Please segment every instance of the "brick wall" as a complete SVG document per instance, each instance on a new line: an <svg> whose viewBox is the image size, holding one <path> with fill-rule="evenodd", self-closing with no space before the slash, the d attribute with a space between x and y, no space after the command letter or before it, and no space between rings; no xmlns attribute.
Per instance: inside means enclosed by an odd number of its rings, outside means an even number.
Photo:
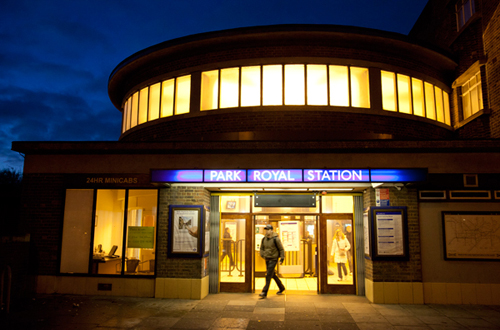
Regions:
<svg viewBox="0 0 500 330"><path fill-rule="evenodd" d="M390 188L390 206L407 206L407 212L408 234L410 261L379 261L365 260L365 277L375 282L418 282L422 281L421 251L420 250L420 230L418 210L417 190L412 188L405 187L400 191L394 188ZM375 193L375 189L369 189L364 195L364 207L376 206Z"/></svg>
<svg viewBox="0 0 500 330"><path fill-rule="evenodd" d="M160 195L158 223L157 252L157 277L182 278L201 278L203 275L203 266L204 262L203 258L168 258L168 239L169 205L199 205L210 206L210 193L202 187L173 186L173 187L160 189Z"/></svg>

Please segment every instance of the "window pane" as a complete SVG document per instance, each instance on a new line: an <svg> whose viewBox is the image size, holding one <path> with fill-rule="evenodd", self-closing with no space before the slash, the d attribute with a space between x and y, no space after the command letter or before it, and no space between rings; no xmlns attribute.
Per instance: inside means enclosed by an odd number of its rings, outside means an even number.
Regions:
<svg viewBox="0 0 500 330"><path fill-rule="evenodd" d="M161 118L171 116L173 115L174 93L174 83L175 79L168 79L170 80L163 81L162 84L161 110Z"/></svg>
<svg viewBox="0 0 500 330"><path fill-rule="evenodd" d="M261 101L261 71L260 66L253 66L249 67L241 67L241 106L259 106Z"/></svg>
<svg viewBox="0 0 500 330"><path fill-rule="evenodd" d="M353 196L335 196L329 195L331 196L322 196L322 205L323 213L353 213L354 208L353 203Z"/></svg>
<svg viewBox="0 0 500 330"><path fill-rule="evenodd" d="M94 253L92 273L97 274L113 274L118 275L121 273L121 269L123 238L123 230L124 214L123 210L125 194L125 190L112 190L98 189L97 194L94 236L93 249Z"/></svg>
<svg viewBox="0 0 500 330"><path fill-rule="evenodd" d="M434 90L433 85L430 84L426 82L424 84L425 96L426 112L427 118L436 120L435 104L434 95Z"/></svg>
<svg viewBox="0 0 500 330"><path fill-rule="evenodd" d="M201 79L201 102L200 111L218 109L218 78L219 72L217 69L212 71L202 72Z"/></svg>
<svg viewBox="0 0 500 330"><path fill-rule="evenodd" d="M126 130L130 129L131 127L131 123L132 101L132 97L129 97L128 101L127 102L127 109L126 126Z"/></svg>
<svg viewBox="0 0 500 330"><path fill-rule="evenodd" d="M349 106L349 97L348 66L340 66L330 65L329 68L330 99L330 105L335 106Z"/></svg>
<svg viewBox="0 0 500 330"><path fill-rule="evenodd" d="M176 79L176 84L175 107L175 115L189 113L190 101L190 97L191 75L180 77Z"/></svg>
<svg viewBox="0 0 500 330"><path fill-rule="evenodd" d="M444 114L443 97L442 90L439 88L435 86L435 90L436 108L437 120L440 122L445 123Z"/></svg>
<svg viewBox="0 0 500 330"><path fill-rule="evenodd" d="M334 216L329 216L326 223L327 237L327 242L328 278L327 283L333 285L353 285L353 280L352 273L354 272L352 261L353 242L352 237L352 220L348 219L347 220L335 219Z"/></svg>
<svg viewBox="0 0 500 330"><path fill-rule="evenodd" d="M89 258L91 250L90 245L92 225L93 191L92 189L79 190L69 189L66 192L66 196L64 214L64 220L61 253L61 258L60 273L88 273L89 269Z"/></svg>
<svg viewBox="0 0 500 330"><path fill-rule="evenodd" d="M382 89L382 104L384 110L393 111L397 111L396 104L396 90L395 75L393 72L381 71Z"/></svg>
<svg viewBox="0 0 500 330"><path fill-rule="evenodd" d="M470 93L467 93L462 95L462 99L463 117L465 119L472 115L471 114L470 95Z"/></svg>
<svg viewBox="0 0 500 330"><path fill-rule="evenodd" d="M327 65L307 65L307 105L328 105L327 78Z"/></svg>
<svg viewBox="0 0 500 330"><path fill-rule="evenodd" d="M305 105L305 65L285 65L285 105Z"/></svg>
<svg viewBox="0 0 500 330"><path fill-rule="evenodd" d="M475 114L479 109L478 110L479 103L477 90L477 86L471 89L469 93L470 94L471 106L471 114Z"/></svg>
<svg viewBox="0 0 500 330"><path fill-rule="evenodd" d="M411 103L410 79L409 76L399 74L397 75L398 91L398 104L399 112L403 113L412 114Z"/></svg>
<svg viewBox="0 0 500 330"><path fill-rule="evenodd" d="M155 267L155 240L157 213L157 190L129 190L127 217L126 259L125 270L125 274L130 275L153 275Z"/></svg>
<svg viewBox="0 0 500 330"><path fill-rule="evenodd" d="M239 91L239 68L230 68L228 69L221 69L221 91L220 108L238 107Z"/></svg>
<svg viewBox="0 0 500 330"><path fill-rule="evenodd" d="M159 118L160 96L161 83L158 83L151 86L150 85L149 106L149 114L148 119L149 121L154 120Z"/></svg>
<svg viewBox="0 0 500 330"><path fill-rule="evenodd" d="M122 119L122 133L126 131L127 127L126 127L128 112L128 108L129 100L127 100L123 108Z"/></svg>
<svg viewBox="0 0 500 330"><path fill-rule="evenodd" d="M283 105L283 95L282 66L280 65L270 65L266 66L263 66L263 105Z"/></svg>
<svg viewBox="0 0 500 330"><path fill-rule="evenodd" d="M137 126L138 114L138 106L139 92L137 92L133 94L132 98L132 102L131 121L131 128Z"/></svg>
<svg viewBox="0 0 500 330"><path fill-rule="evenodd" d="M412 82L413 110L413 114L416 115L421 116L425 116L424 107L424 100L423 81L418 79L412 78Z"/></svg>
<svg viewBox="0 0 500 330"><path fill-rule="evenodd" d="M245 282L245 232L246 234L245 226L246 222L245 219L227 219L221 218L220 246L219 248L220 254L220 282Z"/></svg>
<svg viewBox="0 0 500 330"><path fill-rule="evenodd" d="M141 124L147 122L148 118L147 119L148 103L148 87L147 87L140 90L139 99L139 122L137 123Z"/></svg>
<svg viewBox="0 0 500 330"><path fill-rule="evenodd" d="M448 93L447 93L443 91L444 109L445 118L445 122L447 125L451 125L450 114L449 96Z"/></svg>
<svg viewBox="0 0 500 330"><path fill-rule="evenodd" d="M351 76L350 74L351 82L351 99L353 107L359 107L368 108L370 107L369 90L369 86L368 69L364 68L350 67Z"/></svg>
<svg viewBox="0 0 500 330"><path fill-rule="evenodd" d="M250 213L250 196L221 196L221 203L220 208L221 212L230 213Z"/></svg>

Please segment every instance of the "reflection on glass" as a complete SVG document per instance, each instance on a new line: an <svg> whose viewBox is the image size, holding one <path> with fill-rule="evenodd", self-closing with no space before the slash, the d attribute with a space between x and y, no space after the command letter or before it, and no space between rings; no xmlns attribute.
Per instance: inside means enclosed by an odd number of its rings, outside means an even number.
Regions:
<svg viewBox="0 0 500 330"><path fill-rule="evenodd" d="M137 92L132 95L132 102L131 121L131 128L137 126L138 108L138 106L139 92Z"/></svg>
<svg viewBox="0 0 500 330"><path fill-rule="evenodd" d="M161 117L168 117L173 115L174 93L174 85L175 79L168 79L170 80L163 81L162 84L161 108Z"/></svg>
<svg viewBox="0 0 500 330"><path fill-rule="evenodd" d="M434 90L433 85L426 82L424 84L425 97L426 111L427 118L436 120L435 104L434 95Z"/></svg>
<svg viewBox="0 0 500 330"><path fill-rule="evenodd" d="M155 264L155 239L157 211L157 190L129 190L127 217L127 229L125 274L130 275L135 275L139 274L146 275L150 275L154 274Z"/></svg>
<svg viewBox="0 0 500 330"><path fill-rule="evenodd" d="M327 283L333 285L353 285L354 260L353 259L354 253L352 220L348 220L328 219L326 224L327 226L327 240L328 244L327 249L327 266L328 278Z"/></svg>
<svg viewBox="0 0 500 330"><path fill-rule="evenodd" d="M305 66L303 65L285 65L285 105L305 105L305 72L304 74Z"/></svg>
<svg viewBox="0 0 500 330"><path fill-rule="evenodd" d="M350 68L351 88L351 98L352 106L355 107L369 108L370 106L369 84L368 69L366 68L352 67Z"/></svg>
<svg viewBox="0 0 500 330"><path fill-rule="evenodd" d="M413 105L413 114L416 115L424 117L425 115L424 100L423 81L419 79L413 78L412 79L412 83Z"/></svg>
<svg viewBox="0 0 500 330"><path fill-rule="evenodd" d="M148 111L148 87L147 87L140 90L139 99L139 122L137 123L141 124L147 122L148 118L147 119Z"/></svg>
<svg viewBox="0 0 500 330"><path fill-rule="evenodd" d="M327 65L307 65L307 105L327 105L328 101L327 88Z"/></svg>
<svg viewBox="0 0 500 330"><path fill-rule="evenodd" d="M411 114L412 111L411 106L411 98L410 81L410 77L405 75L397 74L398 94L398 102L399 112L404 113Z"/></svg>
<svg viewBox="0 0 500 330"><path fill-rule="evenodd" d="M201 76L201 105L200 110L210 110L217 109L218 105L218 80L219 70L214 70L212 71L203 72Z"/></svg>
<svg viewBox="0 0 500 330"><path fill-rule="evenodd" d="M282 65L268 65L263 67L263 105L282 105L283 101L283 94Z"/></svg>
<svg viewBox="0 0 500 330"><path fill-rule="evenodd" d="M441 89L435 86L436 107L437 119L440 122L444 123L444 113L443 98L443 94Z"/></svg>
<svg viewBox="0 0 500 330"><path fill-rule="evenodd" d="M260 66L253 66L249 67L241 67L241 106L260 106L261 75Z"/></svg>
<svg viewBox="0 0 500 330"><path fill-rule="evenodd" d="M239 68L230 68L228 69L221 69L221 75L220 108L238 107L239 91Z"/></svg>
<svg viewBox="0 0 500 330"><path fill-rule="evenodd" d="M154 120L159 118L160 95L161 84L162 83L158 83L151 86L150 85L149 102L149 111L148 120Z"/></svg>
<svg viewBox="0 0 500 330"><path fill-rule="evenodd" d="M330 65L329 68L330 97L330 105L335 106L349 106L349 89L348 70L348 66L342 66Z"/></svg>
<svg viewBox="0 0 500 330"><path fill-rule="evenodd" d="M93 247L94 254L93 263L93 269L92 273L97 274L112 274L119 275L121 272L121 258L123 239L123 228L124 220L123 203L125 196L125 190L111 190L99 189L97 193L94 236Z"/></svg>
<svg viewBox="0 0 500 330"><path fill-rule="evenodd" d="M221 282L227 282L240 283L245 282L245 219L223 219L221 221L221 229L219 243L220 259L220 270Z"/></svg>
<svg viewBox="0 0 500 330"><path fill-rule="evenodd" d="M190 101L190 95L191 75L186 75L188 76L183 76L176 79L176 84L175 107L175 115L189 113Z"/></svg>
<svg viewBox="0 0 500 330"><path fill-rule="evenodd" d="M393 72L381 71L382 95L382 101L383 109L389 111L396 111L396 92L395 75Z"/></svg>

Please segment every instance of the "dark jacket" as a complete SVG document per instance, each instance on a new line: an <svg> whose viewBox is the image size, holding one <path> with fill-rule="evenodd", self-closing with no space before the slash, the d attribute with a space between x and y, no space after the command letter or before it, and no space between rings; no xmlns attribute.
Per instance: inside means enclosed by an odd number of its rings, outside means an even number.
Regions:
<svg viewBox="0 0 500 330"><path fill-rule="evenodd" d="M277 234L273 232L273 237L269 238L266 235L263 239L260 249L260 256L265 259L284 259L284 249L281 241Z"/></svg>

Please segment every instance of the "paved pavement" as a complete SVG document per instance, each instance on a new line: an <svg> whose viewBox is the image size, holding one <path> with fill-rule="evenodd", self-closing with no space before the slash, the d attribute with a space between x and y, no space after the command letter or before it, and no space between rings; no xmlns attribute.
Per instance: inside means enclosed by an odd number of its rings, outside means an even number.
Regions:
<svg viewBox="0 0 500 330"><path fill-rule="evenodd" d="M86 329L265 329L305 329L309 330L344 329L422 330L427 329L443 330L458 329L500 329L500 306L458 305L388 305L372 304L364 297L336 295L301 295L287 294L279 296L271 292L267 298L260 300L257 294L212 294L201 300L189 300L95 296L49 295L38 296L22 304L12 304L10 314L0 314L0 330L21 329L81 330Z"/></svg>

